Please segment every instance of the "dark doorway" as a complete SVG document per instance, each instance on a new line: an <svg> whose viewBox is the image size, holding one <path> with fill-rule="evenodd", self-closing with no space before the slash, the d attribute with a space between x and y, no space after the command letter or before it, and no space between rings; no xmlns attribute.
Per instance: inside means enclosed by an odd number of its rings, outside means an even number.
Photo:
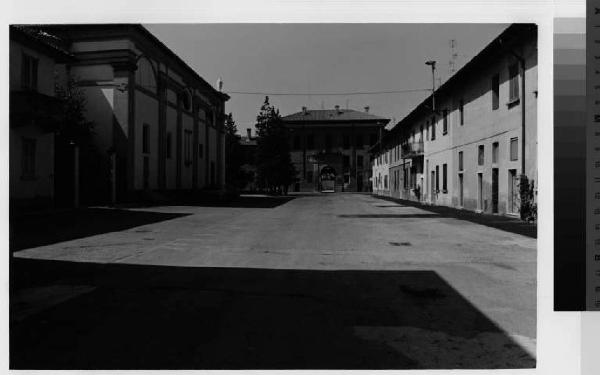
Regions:
<svg viewBox="0 0 600 375"><path fill-rule="evenodd" d="M74 145L63 137L57 135L55 138L55 158L54 162L55 168L54 182L55 200L56 207L72 207L74 203Z"/></svg>
<svg viewBox="0 0 600 375"><path fill-rule="evenodd" d="M493 168L492 171L492 213L498 213L498 205L499 185L499 172L498 168Z"/></svg>
<svg viewBox="0 0 600 375"><path fill-rule="evenodd" d="M363 176L362 172L358 172L357 175L357 182L356 180L357 186L357 190L358 192L362 192L363 190Z"/></svg>

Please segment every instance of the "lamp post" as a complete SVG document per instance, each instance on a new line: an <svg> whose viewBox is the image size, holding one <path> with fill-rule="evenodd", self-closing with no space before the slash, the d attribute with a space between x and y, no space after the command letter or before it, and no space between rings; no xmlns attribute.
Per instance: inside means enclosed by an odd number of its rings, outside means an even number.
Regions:
<svg viewBox="0 0 600 375"><path fill-rule="evenodd" d="M431 66L432 74L432 111L435 112L435 100L434 96L435 88L435 69L436 61L434 60L428 60L430 61L426 61L425 64Z"/></svg>

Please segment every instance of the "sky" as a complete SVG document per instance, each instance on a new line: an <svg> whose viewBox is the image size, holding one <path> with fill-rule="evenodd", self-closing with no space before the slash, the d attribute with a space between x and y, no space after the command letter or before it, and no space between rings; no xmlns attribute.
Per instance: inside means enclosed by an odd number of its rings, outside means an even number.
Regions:
<svg viewBox="0 0 600 375"><path fill-rule="evenodd" d="M506 28L506 24L364 24L149 24L143 25L177 54L214 88L219 77L223 80L223 91L230 94L231 98L226 104L226 112L231 112L240 132L245 134L246 128L254 128L257 113L267 94L271 103L284 115L299 112L304 105L310 109L329 109L335 106L359 110L370 107L370 113L399 121L430 94L432 83L431 68L424 63L428 60L436 60L436 86L450 76L451 40L455 41L455 68L460 68ZM404 93L351 95L347 93L410 90ZM229 93L233 91L262 93L253 95ZM319 93L342 93L338 95L319 95ZM283 93L297 93L302 95L275 95Z"/></svg>

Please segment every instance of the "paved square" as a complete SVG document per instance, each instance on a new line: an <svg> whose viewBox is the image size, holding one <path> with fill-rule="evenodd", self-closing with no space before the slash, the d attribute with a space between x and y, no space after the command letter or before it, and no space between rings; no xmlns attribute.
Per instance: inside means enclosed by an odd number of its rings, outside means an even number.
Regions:
<svg viewBox="0 0 600 375"><path fill-rule="evenodd" d="M57 278L53 283L91 285L95 290L82 296L80 291L65 303L64 292L52 308L28 317L13 317L20 337L13 340L12 364L32 363L95 368L94 355L110 355L111 350L134 354L124 345L96 348L123 320L138 338L121 338L115 341L145 346L137 349L146 359L128 356L101 364L106 368L281 368L446 368L535 367L536 307L536 239L362 194L306 194L272 207L210 207L176 206L130 209L134 211L187 214L120 231L104 233L14 252L15 260L36 262L57 261L70 267L94 267L89 276ZM69 322L67 315L76 320L72 327L81 326L77 339L79 343L94 342L95 354L62 342L62 351L55 356L42 352L57 341L58 329L42 325L42 320ZM160 351L156 342L168 339L187 343L186 360L169 360L170 349ZM195 341L189 332L173 336L156 327L157 322L173 327L188 321L189 331L199 330ZM27 295L37 295L33 286L14 293L27 304ZM85 324L79 320L92 309L98 313ZM141 327L130 328L147 318L151 334ZM27 345L28 355L18 352Z"/></svg>

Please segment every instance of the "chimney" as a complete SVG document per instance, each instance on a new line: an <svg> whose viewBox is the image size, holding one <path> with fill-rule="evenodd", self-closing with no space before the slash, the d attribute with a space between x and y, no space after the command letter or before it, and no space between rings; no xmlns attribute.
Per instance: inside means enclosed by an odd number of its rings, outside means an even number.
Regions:
<svg viewBox="0 0 600 375"><path fill-rule="evenodd" d="M339 105L335 105L335 109L338 114L342 113L341 112L340 109L340 106Z"/></svg>
<svg viewBox="0 0 600 375"><path fill-rule="evenodd" d="M247 134L248 140L251 140L251 128L247 128L246 131L247 129Z"/></svg>
<svg viewBox="0 0 600 375"><path fill-rule="evenodd" d="M306 106L303 106L302 108L302 112L304 115L308 114L308 111Z"/></svg>
<svg viewBox="0 0 600 375"><path fill-rule="evenodd" d="M366 113L370 113L369 112L370 107L369 106L365 106L364 108L364 112Z"/></svg>

